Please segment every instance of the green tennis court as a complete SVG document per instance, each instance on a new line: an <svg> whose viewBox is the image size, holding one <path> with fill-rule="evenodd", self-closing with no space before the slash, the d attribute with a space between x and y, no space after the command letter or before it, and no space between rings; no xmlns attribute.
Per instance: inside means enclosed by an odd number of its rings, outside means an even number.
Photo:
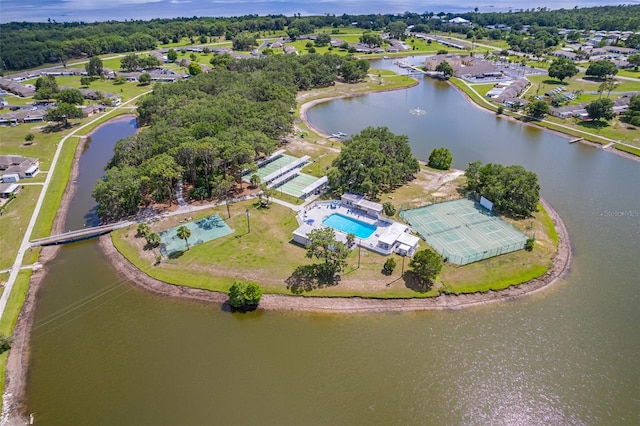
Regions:
<svg viewBox="0 0 640 426"><path fill-rule="evenodd" d="M401 212L401 217L413 227L425 240L431 247L449 261L459 265L463 265L517 250L523 249L528 237L499 217L472 200L462 199L422 207Z"/></svg>
<svg viewBox="0 0 640 426"><path fill-rule="evenodd" d="M315 177L301 173L299 173L293 178L284 183L276 188L275 189L280 192L291 195L295 197L300 197L304 195L302 190L313 183L319 179Z"/></svg>
<svg viewBox="0 0 640 426"><path fill-rule="evenodd" d="M260 177L261 181L267 176L279 170L284 168L288 165L298 160L298 158L286 154L282 154L281 156L274 160L262 166L257 170L256 174ZM248 181L253 173L252 173L245 176L245 179Z"/></svg>
<svg viewBox="0 0 640 426"><path fill-rule="evenodd" d="M233 231L220 216L217 214L192 222L183 223L192 233L188 239L189 246L194 246L232 233ZM159 232L161 239L160 250L164 256L169 256L173 253L186 250L187 246L185 240L177 237L177 230L181 225Z"/></svg>

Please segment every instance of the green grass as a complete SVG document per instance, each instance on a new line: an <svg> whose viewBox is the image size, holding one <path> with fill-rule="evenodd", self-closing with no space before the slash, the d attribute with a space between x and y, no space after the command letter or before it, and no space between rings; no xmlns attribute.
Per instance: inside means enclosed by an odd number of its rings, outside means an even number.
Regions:
<svg viewBox="0 0 640 426"><path fill-rule="evenodd" d="M544 93L555 88L560 86L565 88L567 92L580 90L585 91L597 91L602 82L597 80L584 80L585 76L584 72L577 75L563 82L561 82L546 75L532 76L527 77L532 83L534 85L540 85L540 92ZM640 91L640 81L618 80L619 83L613 91L622 92Z"/></svg>
<svg viewBox="0 0 640 426"><path fill-rule="evenodd" d="M12 334L19 314L22 308L27 293L31 272L30 270L23 270L18 273L12 292L8 299L4 313L0 321L0 333L8 336Z"/></svg>
<svg viewBox="0 0 640 426"><path fill-rule="evenodd" d="M88 88L92 90L96 90L108 93L114 93L120 96L124 103L134 97L152 89L152 86L140 86L135 82L126 82L123 84L114 84L114 82L110 80L102 80L98 79L93 81ZM80 76L63 76L55 78L59 86L67 86L75 88L79 88L82 87L80 83Z"/></svg>
<svg viewBox="0 0 640 426"><path fill-rule="evenodd" d="M28 290L28 286L31 274L31 270L19 271L12 293L9 298L3 315L0 321L0 332L6 336L11 336L24 302ZM0 395L4 392L6 372L6 365L8 353L7 351L0 356Z"/></svg>
<svg viewBox="0 0 640 426"><path fill-rule="evenodd" d="M495 83L488 83L486 84L478 84L472 85L473 88L478 94L484 98L489 91L495 87Z"/></svg>
<svg viewBox="0 0 640 426"><path fill-rule="evenodd" d="M280 192L276 187L273 194L273 197L292 204L296 205L300 205L305 201L301 199L285 193Z"/></svg>
<svg viewBox="0 0 640 426"><path fill-rule="evenodd" d="M639 157L640 157L640 149L638 148L634 148L623 145L616 144L615 146L614 144L614 148L620 151L621 151L635 155Z"/></svg>
<svg viewBox="0 0 640 426"><path fill-rule="evenodd" d="M0 251L0 269L8 268L12 266L15 260L17 253L38 198L42 188L41 186L30 186L24 187L14 200L9 203L0 219L0 233L1 237L4 242Z"/></svg>
<svg viewBox="0 0 640 426"><path fill-rule="evenodd" d="M476 103L485 108L493 111L497 111L497 106L487 101L471 88L461 80L456 78L451 78L449 81L456 87L461 90L466 94Z"/></svg>
<svg viewBox="0 0 640 426"><path fill-rule="evenodd" d="M636 71L630 69L628 70L619 69L617 75L618 76L620 76L634 78L640 79L640 70Z"/></svg>
<svg viewBox="0 0 640 426"><path fill-rule="evenodd" d="M302 169L302 172L319 178L326 175L326 170L331 164L335 158L337 158L338 154L332 152L321 156L315 159L310 163Z"/></svg>
<svg viewBox="0 0 640 426"><path fill-rule="evenodd" d="M55 173L51 181L45 198L31 236L31 240L45 237L50 235L51 229L69 179L72 164L75 151L79 142L79 138L71 137L65 142L58 160Z"/></svg>

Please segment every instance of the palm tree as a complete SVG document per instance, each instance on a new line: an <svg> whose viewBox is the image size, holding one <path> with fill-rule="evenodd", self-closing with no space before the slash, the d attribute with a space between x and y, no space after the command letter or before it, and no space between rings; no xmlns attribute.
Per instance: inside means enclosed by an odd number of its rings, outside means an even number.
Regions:
<svg viewBox="0 0 640 426"><path fill-rule="evenodd" d="M177 229L177 234L178 238L183 239L184 239L187 246L187 250L189 250L189 246L188 239L191 235L191 231L190 230L187 226L183 225Z"/></svg>

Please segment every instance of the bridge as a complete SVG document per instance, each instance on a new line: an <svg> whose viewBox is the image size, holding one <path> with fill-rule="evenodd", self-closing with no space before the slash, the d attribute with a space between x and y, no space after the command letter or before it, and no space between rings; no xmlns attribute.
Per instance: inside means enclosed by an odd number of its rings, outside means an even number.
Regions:
<svg viewBox="0 0 640 426"><path fill-rule="evenodd" d="M412 76L418 73L429 76L433 78L438 78L444 80L445 78L443 73L435 71L429 71L421 69L416 66L412 65L405 61L397 61L393 63L402 69L409 70L405 73L399 73L399 75L405 75Z"/></svg>
<svg viewBox="0 0 640 426"><path fill-rule="evenodd" d="M111 232L111 231L125 227L133 223L133 222L127 221L118 223L82 229L68 232L30 241L30 246L33 247L55 245L65 244L97 237Z"/></svg>

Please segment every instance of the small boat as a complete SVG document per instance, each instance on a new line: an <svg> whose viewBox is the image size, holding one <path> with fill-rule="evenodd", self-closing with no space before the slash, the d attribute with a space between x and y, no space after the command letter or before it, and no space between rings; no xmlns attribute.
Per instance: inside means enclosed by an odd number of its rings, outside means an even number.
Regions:
<svg viewBox="0 0 640 426"><path fill-rule="evenodd" d="M388 56L383 56L384 61L385 60L389 60L391 58Z"/></svg>
<svg viewBox="0 0 640 426"><path fill-rule="evenodd" d="M345 134L347 133L341 132L336 133L341 137L345 137L349 135Z"/></svg>

